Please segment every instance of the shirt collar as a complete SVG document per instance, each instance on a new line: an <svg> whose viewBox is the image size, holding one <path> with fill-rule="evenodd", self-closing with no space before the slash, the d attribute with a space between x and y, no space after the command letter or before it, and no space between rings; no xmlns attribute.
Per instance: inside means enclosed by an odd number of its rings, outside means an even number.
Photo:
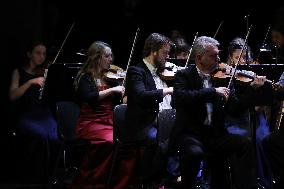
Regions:
<svg viewBox="0 0 284 189"><path fill-rule="evenodd" d="M145 59L143 59L143 61L146 65L147 67L150 71L152 75L155 74L156 74L157 70L157 68L156 68L150 63Z"/></svg>
<svg viewBox="0 0 284 189"><path fill-rule="evenodd" d="M204 80L205 79L209 80L211 77L211 75L210 74L206 74L204 73L196 66L197 71L200 77Z"/></svg>

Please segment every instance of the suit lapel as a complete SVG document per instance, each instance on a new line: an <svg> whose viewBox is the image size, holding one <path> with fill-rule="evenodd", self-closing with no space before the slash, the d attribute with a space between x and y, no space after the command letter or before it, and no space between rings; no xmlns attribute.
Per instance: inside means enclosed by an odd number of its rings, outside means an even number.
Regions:
<svg viewBox="0 0 284 189"><path fill-rule="evenodd" d="M152 90L158 89L156 87L156 85L152 75L150 71L144 62L142 62L138 65L141 67L145 70L146 82L146 88Z"/></svg>
<svg viewBox="0 0 284 189"><path fill-rule="evenodd" d="M203 82L199 75L196 67L193 67L193 74L192 72L193 76L193 81L197 81L194 83L194 88L199 89L203 88Z"/></svg>

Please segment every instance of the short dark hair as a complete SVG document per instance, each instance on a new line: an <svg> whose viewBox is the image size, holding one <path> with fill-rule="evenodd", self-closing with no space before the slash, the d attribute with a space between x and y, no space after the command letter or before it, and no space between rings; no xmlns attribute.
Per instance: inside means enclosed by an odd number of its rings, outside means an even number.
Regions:
<svg viewBox="0 0 284 189"><path fill-rule="evenodd" d="M167 44L171 44L171 40L167 37L161 34L157 33L151 33L147 38L144 45L143 54L143 58L149 56L152 51L158 51L163 45Z"/></svg>
<svg viewBox="0 0 284 189"><path fill-rule="evenodd" d="M184 38L177 38L173 41L174 43L176 48L175 49L175 53L178 54L182 53L183 52L189 52L189 48L190 49L188 44Z"/></svg>

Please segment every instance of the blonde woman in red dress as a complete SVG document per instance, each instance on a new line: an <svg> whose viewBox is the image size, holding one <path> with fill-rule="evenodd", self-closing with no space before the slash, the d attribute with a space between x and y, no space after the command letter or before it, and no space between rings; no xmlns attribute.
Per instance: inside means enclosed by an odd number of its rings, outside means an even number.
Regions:
<svg viewBox="0 0 284 189"><path fill-rule="evenodd" d="M88 59L79 72L75 81L76 95L76 99L81 108L79 118L77 122L76 131L77 137L89 140L91 143L91 148L87 153L83 161L79 176L74 181L73 188L90 188L99 189L106 188L107 177L110 167L113 149L113 108L119 101L124 94L124 87L112 82L108 82L104 77L104 73L108 70L113 61L113 56L111 47L106 43L100 41L96 41L88 48ZM113 188L124 188L128 181L128 174L118 173L121 174L118 179L114 179L118 181ZM114 178L116 175L114 172Z"/></svg>

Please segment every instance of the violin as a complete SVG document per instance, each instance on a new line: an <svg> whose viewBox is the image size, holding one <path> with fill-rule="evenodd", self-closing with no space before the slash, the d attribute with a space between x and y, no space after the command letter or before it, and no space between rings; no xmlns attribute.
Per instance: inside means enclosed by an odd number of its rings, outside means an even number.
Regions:
<svg viewBox="0 0 284 189"><path fill-rule="evenodd" d="M122 82L126 76L126 71L125 71L121 68L115 65L110 65L109 69L104 72L103 75L104 79L108 80L106 81L115 82Z"/></svg>
<svg viewBox="0 0 284 189"><path fill-rule="evenodd" d="M220 63L216 69L212 74L213 78L218 79L230 79L233 74L235 78L238 81L245 83L249 83L253 81L256 77L261 77L263 76L259 76L254 72L246 70L237 70L233 67L229 65L224 63ZM272 84L273 82L270 80L266 79L266 81Z"/></svg>
<svg viewBox="0 0 284 189"><path fill-rule="evenodd" d="M161 72L159 74L161 79L164 80L168 81L169 80L173 80L175 77L176 72L179 70L183 68L183 67L178 66L170 62L166 62L165 65L165 69Z"/></svg>

